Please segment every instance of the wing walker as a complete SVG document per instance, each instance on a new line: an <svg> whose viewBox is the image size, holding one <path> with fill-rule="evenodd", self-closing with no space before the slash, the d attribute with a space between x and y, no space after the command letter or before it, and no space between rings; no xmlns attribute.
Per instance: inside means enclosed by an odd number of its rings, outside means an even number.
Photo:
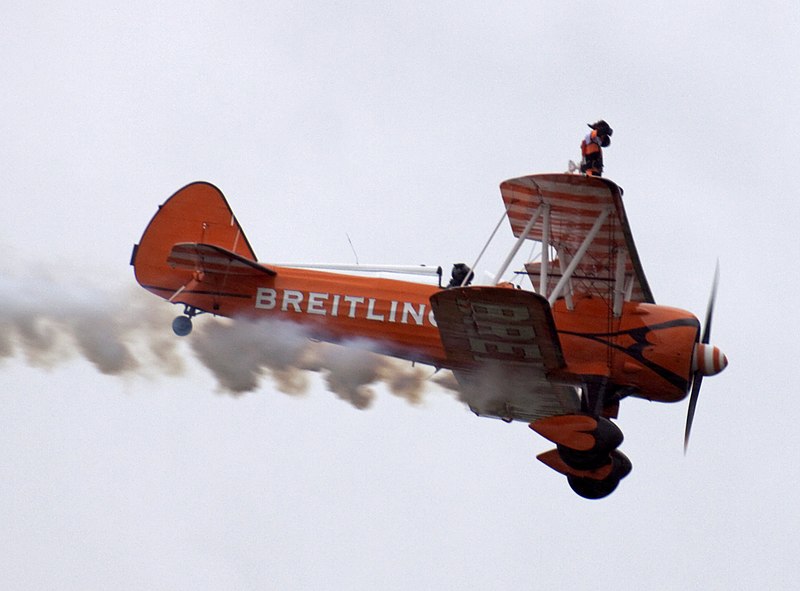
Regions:
<svg viewBox="0 0 800 591"><path fill-rule="evenodd" d="M362 271L403 271L407 269L357 266L358 274L320 265L285 265L260 263L221 191L209 183L195 182L181 189L160 206L134 250L131 261L139 285L185 310L172 325L177 335L189 335L194 317L201 313L253 319L270 318L301 323L314 338L336 343L357 337L368 339L388 355L452 371L471 410L478 415L525 423L556 446L537 458L566 478L574 492L588 499L608 496L631 470L630 460L618 449L624 437L614 422L621 401L629 396L667 403L690 397L684 440L687 445L702 380L725 369L728 360L709 340L718 279L716 274L704 325L690 312L655 304L638 256L623 205L621 188L601 176L561 173L532 175L508 180L499 185L505 210L496 230L506 219L517 239L491 285L471 285L471 269L458 264L449 286L366 275ZM541 242L540 254L519 271L530 279L531 289L522 289L502 280L525 241Z"/></svg>

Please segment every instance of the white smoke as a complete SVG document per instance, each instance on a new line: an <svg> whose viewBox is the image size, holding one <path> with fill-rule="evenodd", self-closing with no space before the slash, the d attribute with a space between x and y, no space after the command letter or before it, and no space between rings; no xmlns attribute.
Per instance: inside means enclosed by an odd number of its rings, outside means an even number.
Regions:
<svg viewBox="0 0 800 591"><path fill-rule="evenodd" d="M101 373L112 375L155 372L173 375L182 372L184 364L175 342L163 328L169 326L170 315L167 310L156 309L131 287L123 290L98 289L79 279L74 281L59 281L45 274L24 279L5 274L0 277L0 357L23 356L30 365L38 367L51 367L79 356L91 362Z"/></svg>
<svg viewBox="0 0 800 591"><path fill-rule="evenodd" d="M376 345L367 341L352 341L338 345L311 341L303 327L291 323L272 320L246 321L229 321L215 319L206 321L190 338L190 344L196 355L215 376L221 388L235 394L256 390L263 376L270 376L279 390L288 394L302 394L308 389L308 372L315 372L322 375L329 390L359 409L370 407L375 395L372 385L383 382L392 393L412 403L420 402L427 377L432 372L372 352Z"/></svg>
<svg viewBox="0 0 800 591"><path fill-rule="evenodd" d="M413 404L420 402L432 370L378 354L376 345L367 341L350 341L342 346L312 341L300 325L272 320L246 321L200 316L195 319L195 331L183 339L174 335L171 329L171 319L181 311L134 285L119 289L93 287L89 281L77 279L60 280L48 273L22 278L0 271L0 359L20 357L32 366L47 368L78 358L86 359L102 374L120 376L180 375L186 367L186 355L189 351L212 373L220 390L236 395L259 390L265 378L282 392L292 395L306 393L311 383L310 372L319 373L330 391L359 409L369 408L375 396L374 386L382 382L389 391Z"/></svg>

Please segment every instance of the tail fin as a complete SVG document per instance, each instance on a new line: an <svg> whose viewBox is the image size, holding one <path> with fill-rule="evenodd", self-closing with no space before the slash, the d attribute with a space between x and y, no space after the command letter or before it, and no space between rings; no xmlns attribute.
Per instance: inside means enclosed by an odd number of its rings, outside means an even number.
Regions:
<svg viewBox="0 0 800 591"><path fill-rule="evenodd" d="M146 289L162 297L169 298L193 280L194 271L190 268L172 265L168 262L177 243L196 243L215 246L255 265L257 258L221 191L211 183L195 182L179 190L161 205L147 227L139 243L135 246L131 261L137 281Z"/></svg>

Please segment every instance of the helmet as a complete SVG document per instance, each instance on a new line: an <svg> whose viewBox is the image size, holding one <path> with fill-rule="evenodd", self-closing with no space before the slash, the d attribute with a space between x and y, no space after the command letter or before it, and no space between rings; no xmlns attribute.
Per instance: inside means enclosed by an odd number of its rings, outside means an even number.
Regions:
<svg viewBox="0 0 800 591"><path fill-rule="evenodd" d="M587 125L592 129L597 131L599 135L609 136L613 135L613 130L605 120L598 120L597 122Z"/></svg>

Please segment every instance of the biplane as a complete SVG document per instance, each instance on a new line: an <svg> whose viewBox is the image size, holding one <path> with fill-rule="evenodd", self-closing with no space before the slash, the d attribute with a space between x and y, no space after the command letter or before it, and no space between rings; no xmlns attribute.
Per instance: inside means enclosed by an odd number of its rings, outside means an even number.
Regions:
<svg viewBox="0 0 800 591"><path fill-rule="evenodd" d="M491 285L471 285L472 273L462 273L445 288L440 285L301 266L260 263L221 191L205 181L184 186L161 205L133 251L131 262L140 286L184 309L172 324L176 335L189 335L194 317L199 313L248 318L274 318L303 324L314 338L336 343L357 337L374 343L384 354L453 371L463 398L476 415L523 422L556 446L537 458L565 477L576 494L593 499L608 496L631 470L631 461L618 449L624 437L614 422L622 399L629 397L672 403L690 397L684 440L687 445L702 379L724 370L728 359L709 340L718 273L714 280L704 326L688 311L656 305L638 256L623 205L622 190L609 179L568 173L524 176L500 183L505 210L496 230L507 219L517 240ZM524 242L530 240L542 243L539 255L523 267L533 289L522 289L502 279Z"/></svg>

